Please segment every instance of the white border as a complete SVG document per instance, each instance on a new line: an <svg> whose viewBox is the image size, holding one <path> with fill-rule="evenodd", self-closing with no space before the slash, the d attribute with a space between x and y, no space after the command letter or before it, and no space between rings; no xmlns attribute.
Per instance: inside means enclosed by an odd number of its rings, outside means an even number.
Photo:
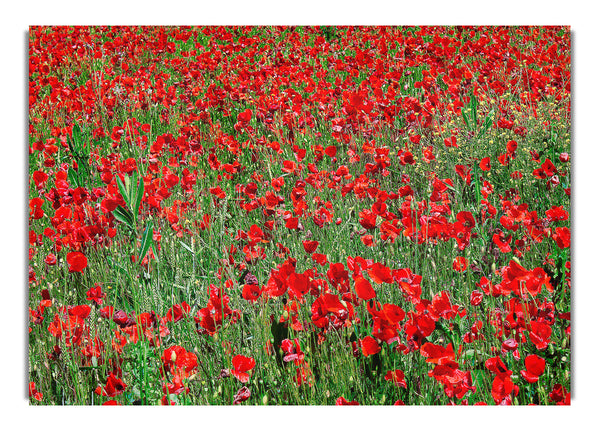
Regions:
<svg viewBox="0 0 600 431"><path fill-rule="evenodd" d="M413 427L456 429L474 428L503 429L550 426L554 429L572 427L585 429L592 412L593 401L597 400L598 380L597 362L599 287L597 270L598 214L595 203L600 193L597 175L599 171L599 80L597 15L588 1L455 1L432 0L402 4L390 1L303 1L285 6L279 1L188 2L172 0L133 2L106 0L90 3L78 1L30 1L12 7L4 16L0 28L3 43L1 120L2 169L1 188L8 192L2 194L2 272L6 277L3 284L2 343L2 380L1 403L7 424L17 421L23 429L56 429L75 426L87 430L108 427L152 426L153 430L165 427L276 428L283 430L333 426L339 430L381 427L404 428ZM24 326L26 319L26 298L24 294L26 257L26 173L27 154L23 147L26 140L27 49L25 44L28 25L57 24L137 24L160 25L204 24L225 25L245 24L258 25L280 24L379 25L450 24L495 25L571 25L573 32L573 85L574 117L573 144L574 250L573 257L575 298L573 309L575 339L573 375L574 393L572 406L567 408L522 407L507 409L493 407L475 408L387 407L336 408L310 407L242 408L235 412L230 407L166 408L117 408L112 411L70 407L62 408L28 407L24 387L27 362L27 350Z"/></svg>

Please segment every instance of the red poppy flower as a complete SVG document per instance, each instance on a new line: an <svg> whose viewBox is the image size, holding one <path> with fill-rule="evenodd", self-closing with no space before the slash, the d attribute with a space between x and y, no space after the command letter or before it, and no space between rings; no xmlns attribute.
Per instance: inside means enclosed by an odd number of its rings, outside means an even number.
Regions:
<svg viewBox="0 0 600 431"><path fill-rule="evenodd" d="M42 208L41 208L44 202L43 199L39 198L34 198L30 200L29 204L31 211L31 216L34 220L42 218L44 216L44 212Z"/></svg>
<svg viewBox="0 0 600 431"><path fill-rule="evenodd" d="M518 342L514 338L510 338L505 340L502 344L502 353L504 353L507 351L515 351L518 347Z"/></svg>
<svg viewBox="0 0 600 431"><path fill-rule="evenodd" d="M409 137L409 139L412 143L417 144L421 141L421 135L413 135Z"/></svg>
<svg viewBox="0 0 600 431"><path fill-rule="evenodd" d="M570 248L571 235L569 227L557 227L552 235L552 237L555 241L558 247L561 249Z"/></svg>
<svg viewBox="0 0 600 431"><path fill-rule="evenodd" d="M69 272L82 272L87 266L87 258L83 253L79 252L71 252L67 254L67 262L69 265Z"/></svg>
<svg viewBox="0 0 600 431"><path fill-rule="evenodd" d="M346 400L343 396L336 399L336 404L337 406L348 405L359 405L358 401L350 401Z"/></svg>
<svg viewBox="0 0 600 431"><path fill-rule="evenodd" d="M301 349L297 338L293 340L285 339L281 342L281 347L285 354L283 360L286 362L294 361L295 365L299 365L305 356Z"/></svg>
<svg viewBox="0 0 600 431"><path fill-rule="evenodd" d="M417 299L420 298L422 291L420 284L422 280L422 276L411 273L413 272L408 268L401 268L393 271L393 277L398 283L400 288L407 294L413 298Z"/></svg>
<svg viewBox="0 0 600 431"><path fill-rule="evenodd" d="M327 256L325 254L317 253L313 253L312 257L311 257L314 262L322 266L326 265L328 262Z"/></svg>
<svg viewBox="0 0 600 431"><path fill-rule="evenodd" d="M167 311L166 318L166 322L174 321L172 322L177 322L189 314L191 310L191 306L184 301L180 304L175 304Z"/></svg>
<svg viewBox="0 0 600 431"><path fill-rule="evenodd" d="M181 346L176 345L165 349L161 357L163 364L163 369L169 372L173 375L183 378L188 378L197 371L198 363L197 357L193 352L189 352Z"/></svg>
<svg viewBox="0 0 600 431"><path fill-rule="evenodd" d="M46 182L48 179L48 175L42 171L35 171L32 176L37 189L41 189L45 186Z"/></svg>
<svg viewBox="0 0 600 431"><path fill-rule="evenodd" d="M271 185L278 193L284 185L285 183L284 177L279 177L274 179L271 181Z"/></svg>
<svg viewBox="0 0 600 431"><path fill-rule="evenodd" d="M289 217L286 221L286 227L293 230L297 229L299 225L299 219L296 217Z"/></svg>
<svg viewBox="0 0 600 431"><path fill-rule="evenodd" d="M399 151L398 155L401 165L405 165L409 164L410 165L414 165L416 162L412 153L408 151Z"/></svg>
<svg viewBox="0 0 600 431"><path fill-rule="evenodd" d="M246 110L242 112L237 115L237 119L238 121L243 123L247 123L251 120L252 116L252 112L250 109L246 109Z"/></svg>
<svg viewBox="0 0 600 431"><path fill-rule="evenodd" d="M82 320L88 317L91 311L91 308L87 305L79 305L77 306L69 307L68 312L69 316L75 316L80 319Z"/></svg>
<svg viewBox="0 0 600 431"><path fill-rule="evenodd" d="M488 157L486 157L480 160L479 166L482 171L488 171L491 169L490 164L490 158Z"/></svg>
<svg viewBox="0 0 600 431"><path fill-rule="evenodd" d="M476 290L472 292L470 296L470 301L471 305L476 306L480 305L483 299L483 294L481 291L477 290Z"/></svg>
<svg viewBox="0 0 600 431"><path fill-rule="evenodd" d="M355 284L355 289L358 297L366 301L372 299L376 297L376 293L372 286L368 280L361 276L358 276L354 278Z"/></svg>
<svg viewBox="0 0 600 431"><path fill-rule="evenodd" d="M498 246L499 250L503 253L508 253L512 251L510 244L512 240L512 235L506 236L504 232L500 232L493 235L493 242Z"/></svg>
<svg viewBox="0 0 600 431"><path fill-rule="evenodd" d="M456 218L457 222L465 229L468 230L472 229L475 225L476 224L475 219L472 213L467 211L461 211L457 214Z"/></svg>
<svg viewBox="0 0 600 431"><path fill-rule="evenodd" d="M34 399L38 401L42 401L43 397L43 394L40 392L36 390L34 382L30 382L29 385L29 397Z"/></svg>
<svg viewBox="0 0 600 431"><path fill-rule="evenodd" d="M547 177L551 177L552 176L557 172L558 172L556 168L550 159L547 158L541 166L541 168L543 172Z"/></svg>
<svg viewBox="0 0 600 431"><path fill-rule="evenodd" d="M99 313L102 318L109 319L113 317L114 313L114 307L112 306L105 306L99 310Z"/></svg>
<svg viewBox="0 0 600 431"><path fill-rule="evenodd" d="M213 187L209 189L210 193L217 197L219 199L224 199L226 196L225 192L222 190L220 186L216 186L218 187Z"/></svg>
<svg viewBox="0 0 600 431"><path fill-rule="evenodd" d="M232 358L233 369L231 369L231 374L235 376L240 382L245 383L249 381L250 375L247 371L251 371L254 368L256 363L254 358L241 355L237 355Z"/></svg>
<svg viewBox="0 0 600 431"><path fill-rule="evenodd" d="M455 165L455 170L458 175L468 184L472 183L471 182L471 171L467 166L461 165Z"/></svg>
<svg viewBox="0 0 600 431"><path fill-rule="evenodd" d="M50 266L52 266L56 264L57 263L57 259L55 255L51 253L49 253L45 259L45 263Z"/></svg>
<svg viewBox="0 0 600 431"><path fill-rule="evenodd" d="M426 362L431 363L438 365L444 365L455 362L455 355L451 342L445 347L434 344L428 342L423 345L420 350L420 353L426 358Z"/></svg>
<svg viewBox="0 0 600 431"><path fill-rule="evenodd" d="M234 397L233 401L233 405L237 405L250 398L251 394L251 391L245 386L238 391Z"/></svg>
<svg viewBox="0 0 600 431"><path fill-rule="evenodd" d="M255 284L245 284L242 291L242 297L248 301L253 302L257 300L260 296L261 295L263 290L259 285Z"/></svg>
<svg viewBox="0 0 600 431"><path fill-rule="evenodd" d="M444 139L444 143L446 147L458 147L457 142L457 138L454 136L450 136L452 137L446 138Z"/></svg>
<svg viewBox="0 0 600 431"><path fill-rule="evenodd" d="M486 368L488 368L493 373L498 375L502 374L511 373L511 372L498 356L486 360L485 364Z"/></svg>
<svg viewBox="0 0 600 431"><path fill-rule="evenodd" d="M568 212L564 210L563 206L557 207L559 206L553 206L553 207L545 212L546 216L550 222L552 222L562 220L566 220L570 217Z"/></svg>
<svg viewBox="0 0 600 431"><path fill-rule="evenodd" d="M380 263L376 262L371 265L371 266L368 270L368 274L375 283L380 284L384 282L387 283L392 283L393 281L391 269Z"/></svg>
<svg viewBox="0 0 600 431"><path fill-rule="evenodd" d="M96 284L88 290L86 299L90 301L94 301L98 306L102 305L105 294L102 291L102 289L100 285Z"/></svg>
<svg viewBox="0 0 600 431"><path fill-rule="evenodd" d="M407 388L407 384L406 384L404 372L401 370L391 370L386 373L385 377L384 377L386 381L392 381L396 386L401 387Z"/></svg>
<svg viewBox="0 0 600 431"><path fill-rule="evenodd" d="M288 279L289 287L289 291L291 295L300 298L308 293L309 287L309 278L308 274L304 273L291 273Z"/></svg>
<svg viewBox="0 0 600 431"><path fill-rule="evenodd" d="M359 223L363 228L368 229L375 229L377 226L377 214L367 209L363 209L359 214Z"/></svg>
<svg viewBox="0 0 600 431"><path fill-rule="evenodd" d="M543 373L545 368L546 360L534 354L525 357L525 365L526 369L520 371L521 375L527 382L532 383L537 382L539 378Z"/></svg>
<svg viewBox="0 0 600 431"><path fill-rule="evenodd" d="M172 383L164 383L162 390L166 395L171 394L178 395L185 391L186 393L190 393L190 389L185 387L183 380L180 376L174 376Z"/></svg>
<svg viewBox="0 0 600 431"><path fill-rule="evenodd" d="M311 254L314 253L319 244L319 242L317 241L303 241L302 243L305 251L307 254Z"/></svg>
<svg viewBox="0 0 600 431"><path fill-rule="evenodd" d="M283 163L282 171L286 173L292 173L297 169L297 165L295 162L287 160L284 160Z"/></svg>
<svg viewBox="0 0 600 431"><path fill-rule="evenodd" d="M380 352L381 348L377 342L374 338L370 336L366 336L361 342L362 352L364 356L368 356L376 354Z"/></svg>
<svg viewBox="0 0 600 431"><path fill-rule="evenodd" d="M374 239L373 235L368 234L361 236L361 238L360 238L364 245L368 247L372 247L376 245L374 241Z"/></svg>
<svg viewBox="0 0 600 431"><path fill-rule="evenodd" d="M335 157L337 152L337 150L336 146L332 145L327 147L324 150L325 154L329 156L330 157Z"/></svg>
<svg viewBox="0 0 600 431"><path fill-rule="evenodd" d="M390 323L395 324L399 322L405 318L406 314L402 308L397 305L389 303L383 304L383 315Z"/></svg>
<svg viewBox="0 0 600 431"><path fill-rule="evenodd" d="M496 404L507 405L513 404L512 403L510 395L515 391L515 396L519 389L513 382L510 374L502 374L495 377L492 383L492 389L491 393L494 400Z"/></svg>
<svg viewBox="0 0 600 431"><path fill-rule="evenodd" d="M508 165L510 158L509 159L509 154L504 153L500 155L497 158L501 165L505 166Z"/></svg>
<svg viewBox="0 0 600 431"><path fill-rule="evenodd" d="M461 256L459 256L454 259L453 264L453 269L458 272L462 272L466 271L468 264L469 263L467 259Z"/></svg>
<svg viewBox="0 0 600 431"><path fill-rule="evenodd" d="M117 377L111 372L104 387L100 386L100 385L96 388L95 393L103 396L114 397L124 392L127 387L121 379Z"/></svg>
<svg viewBox="0 0 600 431"><path fill-rule="evenodd" d="M546 323L542 321L533 321L531 324L530 339L535 346L540 350L543 350L547 348L551 334L552 334L552 328Z"/></svg>
<svg viewBox="0 0 600 431"><path fill-rule="evenodd" d="M570 405L570 393L560 384L555 384L551 393L549 394L549 398L553 401L558 405Z"/></svg>

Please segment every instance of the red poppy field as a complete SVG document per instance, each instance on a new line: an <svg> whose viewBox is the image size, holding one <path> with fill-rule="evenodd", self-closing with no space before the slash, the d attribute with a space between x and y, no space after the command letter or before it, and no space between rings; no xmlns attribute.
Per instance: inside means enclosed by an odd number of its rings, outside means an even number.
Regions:
<svg viewBox="0 0 600 431"><path fill-rule="evenodd" d="M36 405L569 405L571 401L571 142L571 28L567 27L40 27L29 28L29 398Z"/></svg>

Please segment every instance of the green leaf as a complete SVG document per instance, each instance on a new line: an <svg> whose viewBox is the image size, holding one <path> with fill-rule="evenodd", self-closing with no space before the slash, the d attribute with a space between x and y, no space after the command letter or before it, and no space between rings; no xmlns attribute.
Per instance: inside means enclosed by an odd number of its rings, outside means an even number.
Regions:
<svg viewBox="0 0 600 431"><path fill-rule="evenodd" d="M122 181L118 175L116 175L116 179L119 190L128 208L131 208L129 195L127 189Z"/></svg>
<svg viewBox="0 0 600 431"><path fill-rule="evenodd" d="M128 210L121 206L117 206L113 212L112 212L115 218L125 224L131 229L135 228L134 227L134 222L133 217L129 211L130 210Z"/></svg>
<svg viewBox="0 0 600 431"><path fill-rule="evenodd" d="M69 167L67 177L68 181L72 188L80 187L81 186L78 174L77 173L72 167Z"/></svg>
<svg viewBox="0 0 600 431"><path fill-rule="evenodd" d="M478 102L476 96L472 94L470 98L471 112L472 117L473 121L473 126L476 127L477 125L477 116Z"/></svg>
<svg viewBox="0 0 600 431"><path fill-rule="evenodd" d="M143 233L140 247L140 251L138 257L140 262L146 255L150 247L153 242L153 234L152 223L148 222L145 229L144 233Z"/></svg>
<svg viewBox="0 0 600 431"><path fill-rule="evenodd" d="M134 215L134 219L137 220L137 218L141 205L144 193L144 183L143 178L139 178L138 183L136 194L134 201L134 205L132 209L133 215Z"/></svg>
<svg viewBox="0 0 600 431"><path fill-rule="evenodd" d="M72 136L73 148L78 154L83 148L83 142L81 129L79 125L80 124L74 124L72 131Z"/></svg>
<svg viewBox="0 0 600 431"><path fill-rule="evenodd" d="M465 110L461 110L461 113L464 121L466 125L468 130L471 130L471 127L470 122L467 115Z"/></svg>
<svg viewBox="0 0 600 431"><path fill-rule="evenodd" d="M135 213L134 207L137 193L137 172L133 171L132 177L125 176L125 184L127 191L129 200L128 201L128 205L131 212ZM134 213L134 222L137 218Z"/></svg>
<svg viewBox="0 0 600 431"><path fill-rule="evenodd" d="M491 127L493 123L493 118L496 114L492 111L488 115L484 121L482 128L479 132L477 137L478 139L482 137Z"/></svg>

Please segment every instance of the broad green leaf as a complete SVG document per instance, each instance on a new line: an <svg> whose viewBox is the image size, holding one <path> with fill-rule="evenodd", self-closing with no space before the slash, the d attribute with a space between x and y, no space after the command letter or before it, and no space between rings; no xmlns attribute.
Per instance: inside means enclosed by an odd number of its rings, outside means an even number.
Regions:
<svg viewBox="0 0 600 431"><path fill-rule="evenodd" d="M481 138L491 127L493 123L493 119L495 115L496 114L492 111L486 118L482 127L478 134L477 139Z"/></svg>
<svg viewBox="0 0 600 431"><path fill-rule="evenodd" d="M478 103L477 99L475 95L471 95L470 103L471 107L471 112L473 123L473 124L474 129L477 125L477 115Z"/></svg>
<svg viewBox="0 0 600 431"><path fill-rule="evenodd" d="M138 258L140 262L145 256L153 241L153 234L152 223L148 222L147 224L141 240L140 250Z"/></svg>
<svg viewBox="0 0 600 431"><path fill-rule="evenodd" d="M125 175L125 184L129 198L128 202L129 208L132 213L135 213L134 208L135 201L137 192L137 173L138 172L134 171L131 177ZM137 218L134 214L134 220L137 220Z"/></svg>
<svg viewBox="0 0 600 431"><path fill-rule="evenodd" d="M81 130L80 126L77 124L73 125L72 134L73 148L78 154L83 148L83 142Z"/></svg>
<svg viewBox="0 0 600 431"><path fill-rule="evenodd" d="M72 188L80 187L81 186L79 177L76 171L71 167L68 170L67 179Z"/></svg>
<svg viewBox="0 0 600 431"><path fill-rule="evenodd" d="M136 196L134 200L133 199L134 205L132 209L135 221L137 218L139 212L143 197L144 193L144 183L143 178L139 178L136 192Z"/></svg>
<svg viewBox="0 0 600 431"><path fill-rule="evenodd" d="M122 222L132 229L134 228L134 224L133 217L129 211L123 207L118 205L112 213L117 220Z"/></svg>
<svg viewBox="0 0 600 431"><path fill-rule="evenodd" d="M125 201L128 208L131 208L128 191L125 185L122 181L118 175L116 175L116 179L119 190L122 196Z"/></svg>
<svg viewBox="0 0 600 431"><path fill-rule="evenodd" d="M471 130L471 127L470 122L465 110L461 110L461 113L464 121L466 125L468 130Z"/></svg>

